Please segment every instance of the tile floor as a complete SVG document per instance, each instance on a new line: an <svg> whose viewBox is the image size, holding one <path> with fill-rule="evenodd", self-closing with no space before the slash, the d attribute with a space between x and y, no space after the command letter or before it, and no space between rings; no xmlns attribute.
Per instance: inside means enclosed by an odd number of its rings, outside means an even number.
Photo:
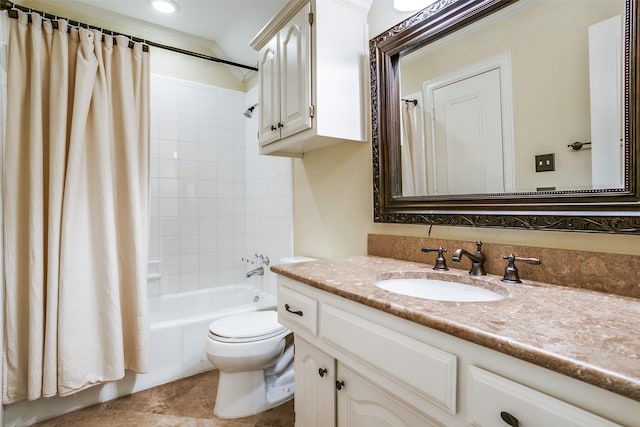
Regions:
<svg viewBox="0 0 640 427"><path fill-rule="evenodd" d="M223 420L213 416L213 409L218 380L218 371L214 370L136 393L36 424L41 427L98 426L113 427L128 426L147 427L190 426L199 427L293 427L294 423L293 400L261 414L249 417L232 420Z"/></svg>

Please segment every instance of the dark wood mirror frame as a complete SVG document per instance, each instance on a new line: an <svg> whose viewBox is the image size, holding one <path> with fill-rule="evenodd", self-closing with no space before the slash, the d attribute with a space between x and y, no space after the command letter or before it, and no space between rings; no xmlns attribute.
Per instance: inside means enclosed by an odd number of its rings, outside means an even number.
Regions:
<svg viewBox="0 0 640 427"><path fill-rule="evenodd" d="M624 134L626 145L624 164L625 176L624 188L612 190L563 191L518 193L480 194L445 196L402 196L399 148L400 127L399 57L519 0L440 0L370 40L374 217L374 222L555 230L635 234L640 233L640 169L638 162L640 143L637 132L640 121L640 70L638 18L639 14L637 1L625 0L625 68L624 85L625 113Z"/></svg>

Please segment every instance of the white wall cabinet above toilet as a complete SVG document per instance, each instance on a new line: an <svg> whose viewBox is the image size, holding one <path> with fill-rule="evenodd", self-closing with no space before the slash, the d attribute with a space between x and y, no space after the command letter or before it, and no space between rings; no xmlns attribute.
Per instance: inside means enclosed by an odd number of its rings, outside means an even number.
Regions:
<svg viewBox="0 0 640 427"><path fill-rule="evenodd" d="M343 141L366 141L368 132L366 104L365 99L368 92L368 75L366 66L367 50L367 16L372 0L290 0L253 40L250 45L258 51L259 119L258 139L261 154L300 157L306 152L319 149Z"/></svg>

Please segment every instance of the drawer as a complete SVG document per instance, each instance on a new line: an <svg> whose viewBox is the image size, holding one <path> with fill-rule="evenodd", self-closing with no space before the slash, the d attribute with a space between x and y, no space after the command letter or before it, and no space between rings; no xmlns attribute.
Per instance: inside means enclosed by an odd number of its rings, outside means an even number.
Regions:
<svg viewBox="0 0 640 427"><path fill-rule="evenodd" d="M374 367L423 399L435 404L454 415L456 411L456 393L457 357L454 355L399 333L330 305L323 304L321 312L321 334L322 338L344 351Z"/></svg>
<svg viewBox="0 0 640 427"><path fill-rule="evenodd" d="M318 313L318 300L284 286L278 286L278 317L281 324L296 333L302 330L315 336L317 335Z"/></svg>
<svg viewBox="0 0 640 427"><path fill-rule="evenodd" d="M504 419L511 416L517 419L519 425L530 427L547 427L551 426L574 427L607 427L620 426L584 410L513 381L474 366L468 366L469 380L467 402L468 400L468 425L479 427L505 427L510 424ZM514 421L510 425L517 425Z"/></svg>

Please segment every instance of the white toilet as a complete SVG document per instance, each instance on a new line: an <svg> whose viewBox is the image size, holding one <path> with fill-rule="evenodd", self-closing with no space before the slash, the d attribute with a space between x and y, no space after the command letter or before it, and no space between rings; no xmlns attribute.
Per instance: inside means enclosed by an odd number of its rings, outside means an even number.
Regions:
<svg viewBox="0 0 640 427"><path fill-rule="evenodd" d="M217 319L210 324L206 348L207 358L219 371L219 381L214 411L215 416L222 418L239 418L256 414L281 404L293 398L294 388L293 351L292 333L277 322L277 311L258 311L227 316Z"/></svg>

